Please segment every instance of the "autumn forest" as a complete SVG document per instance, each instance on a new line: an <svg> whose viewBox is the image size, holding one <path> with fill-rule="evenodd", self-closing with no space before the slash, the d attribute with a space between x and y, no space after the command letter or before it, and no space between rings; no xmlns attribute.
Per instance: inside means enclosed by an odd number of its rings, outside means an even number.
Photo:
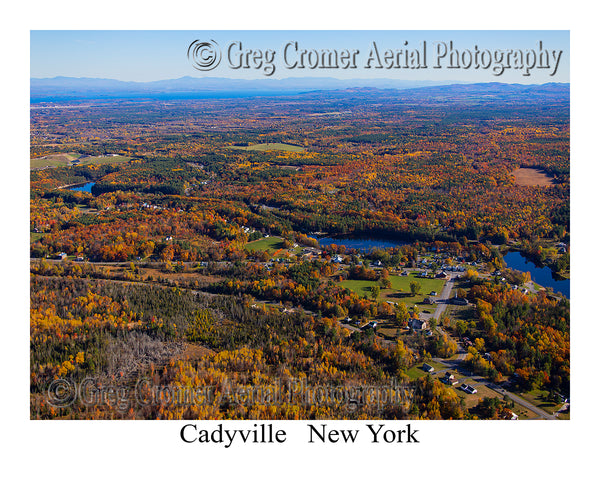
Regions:
<svg viewBox="0 0 600 480"><path fill-rule="evenodd" d="M30 416L36 419L449 419L569 418L570 328L568 296L507 265L504 255L516 251L538 267L551 270L553 279L568 282L570 241L569 86L550 84L517 89L504 84L476 84L403 90L360 88L275 96L210 99L132 99L86 100L31 104L30 245Z"/></svg>

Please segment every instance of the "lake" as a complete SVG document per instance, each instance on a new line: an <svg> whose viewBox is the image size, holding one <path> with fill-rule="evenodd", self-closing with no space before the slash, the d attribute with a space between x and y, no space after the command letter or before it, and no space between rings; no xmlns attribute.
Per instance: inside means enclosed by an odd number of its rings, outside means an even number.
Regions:
<svg viewBox="0 0 600 480"><path fill-rule="evenodd" d="M557 280L553 278L551 269L546 266L542 268L538 267L532 262L528 260L519 252L508 252L503 258L509 268L523 272L530 272L532 281L546 288L551 287L556 292L562 293L565 297L570 298L570 280Z"/></svg>
<svg viewBox="0 0 600 480"><path fill-rule="evenodd" d="M68 187L67 189L75 191L79 191L91 193L91 190L95 182L87 182L89 183L81 184L77 186Z"/></svg>
<svg viewBox="0 0 600 480"><path fill-rule="evenodd" d="M317 239L322 247L334 244L337 245L343 245L348 248L352 248L363 252L367 252L374 248L380 248L382 249L398 247L409 244L410 242L399 241L395 240L378 238L354 236L352 237L346 237L342 236L338 237L316 236L311 236L309 237Z"/></svg>

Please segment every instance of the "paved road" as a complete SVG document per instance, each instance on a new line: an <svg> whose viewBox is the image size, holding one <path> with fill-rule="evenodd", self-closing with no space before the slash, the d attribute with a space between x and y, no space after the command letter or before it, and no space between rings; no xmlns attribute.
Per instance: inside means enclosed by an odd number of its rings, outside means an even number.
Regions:
<svg viewBox="0 0 600 480"><path fill-rule="evenodd" d="M436 320L440 319L442 314L446 308L450 297L451 291L454 285L455 279L459 274L452 274L449 279L445 284L441 292L440 293L435 312L434 312L433 316Z"/></svg>
<svg viewBox="0 0 600 480"><path fill-rule="evenodd" d="M422 318L429 320L434 319L439 320L447 307L451 294L452 289L455 283L455 279L461 275L458 273L452 273L442 289L439 295L435 297L431 297L436 300L435 309L433 314L427 313L421 313Z"/></svg>

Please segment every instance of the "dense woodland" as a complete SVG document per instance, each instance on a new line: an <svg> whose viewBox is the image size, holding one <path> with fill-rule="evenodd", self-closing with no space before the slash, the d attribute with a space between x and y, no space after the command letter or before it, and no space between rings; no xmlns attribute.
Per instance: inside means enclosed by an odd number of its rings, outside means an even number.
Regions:
<svg viewBox="0 0 600 480"><path fill-rule="evenodd" d="M31 170L31 418L510 418L508 400L485 398L472 409L454 389L429 376L412 376L411 367L434 358L453 358L463 337L475 340L466 350L465 364L472 372L499 383L509 380L514 391L545 390L551 395L569 394L569 300L550 291L523 292L519 287L531 280L504 267L501 253L516 249L565 278L569 276L569 91L548 89L531 96L428 95L425 91L358 89L280 97L207 100L73 101L65 108L31 108L31 158L70 153L106 159L115 154L132 159L125 162L41 168ZM420 259L432 254L443 256L432 272L457 259L478 265L464 273L457 295L468 300L471 307L462 319L445 315L428 335L413 334L409 322L424 308L380 299L380 292L391 291L391 273L418 268ZM79 400L62 409L46 401L49 384L60 378L133 388L141 377L154 384L182 388L210 387L210 393L194 405L177 405L164 399L147 405L86 404ZM411 396L393 404L299 401L291 392L293 382L358 389L369 384L385 392L400 384ZM337 235L367 235L398 240L403 246L362 252L335 245L321 248L311 231ZM233 402L228 391L249 387L282 391L290 396L279 402ZM520 185L510 173L519 168L534 168L548 178L548 185ZM391 333L347 328L339 321L347 317L389 325ZM361 294L343 285L349 280L372 282L371 294ZM252 248L256 239L281 238L276 248ZM94 182L90 193L65 187ZM253 148L269 142L280 145L269 149ZM415 297L420 287L400 294ZM503 283L491 274L502 271Z"/></svg>

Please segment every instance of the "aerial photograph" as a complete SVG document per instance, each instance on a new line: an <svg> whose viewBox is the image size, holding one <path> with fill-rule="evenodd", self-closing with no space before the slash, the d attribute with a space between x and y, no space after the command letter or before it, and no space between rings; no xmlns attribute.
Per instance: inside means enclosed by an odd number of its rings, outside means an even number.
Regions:
<svg viewBox="0 0 600 480"><path fill-rule="evenodd" d="M33 420L555 420L570 421L570 189L570 31L222 31L31 30L30 35L29 297L29 418Z"/></svg>

